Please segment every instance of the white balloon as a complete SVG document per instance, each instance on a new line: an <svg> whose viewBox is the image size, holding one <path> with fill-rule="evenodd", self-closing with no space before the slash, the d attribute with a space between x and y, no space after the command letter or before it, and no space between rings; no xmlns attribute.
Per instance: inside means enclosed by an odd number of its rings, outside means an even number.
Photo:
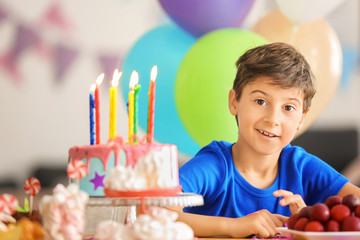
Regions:
<svg viewBox="0 0 360 240"><path fill-rule="evenodd" d="M331 12L342 4L346 0L275 0L283 14L294 22L299 23L304 22L308 22L320 19L325 17Z"/></svg>

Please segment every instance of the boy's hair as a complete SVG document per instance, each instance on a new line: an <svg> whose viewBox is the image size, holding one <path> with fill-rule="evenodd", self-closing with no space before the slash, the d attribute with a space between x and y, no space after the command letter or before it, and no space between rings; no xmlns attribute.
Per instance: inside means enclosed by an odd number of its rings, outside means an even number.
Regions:
<svg viewBox="0 0 360 240"><path fill-rule="evenodd" d="M233 84L233 88L236 93L236 99L239 100L243 89L246 85L254 81L261 76L267 76L272 78L272 84L285 88L298 88L304 92L304 100L303 113L310 107L312 99L316 91L313 82L315 78L306 59L293 47L290 45L285 43L277 42L253 48L245 52L236 62L237 69L237 73Z"/></svg>

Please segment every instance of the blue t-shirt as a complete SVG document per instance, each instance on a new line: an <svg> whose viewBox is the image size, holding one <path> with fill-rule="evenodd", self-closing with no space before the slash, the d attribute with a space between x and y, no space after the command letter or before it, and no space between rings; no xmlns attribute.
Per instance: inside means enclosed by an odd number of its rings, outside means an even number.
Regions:
<svg viewBox="0 0 360 240"><path fill-rule="evenodd" d="M223 141L213 141L208 145L201 149L196 156L183 165L179 171L180 183L184 192L189 192L202 195L204 199L204 206L192 207L183 208L185 212L214 216L234 217L241 217L262 209L266 209L270 212L290 216L291 214L289 206L284 207L279 204L280 198L273 197L273 192L279 189L288 190L295 194L300 194L307 205L312 205L319 202L324 202L328 196L337 195L340 190L349 180L347 179L326 163L317 157L308 153L300 147L291 146L290 144L283 149L279 158L279 167L276 179L271 186L265 189L261 189L254 187L245 180L238 171L233 161L231 148L233 144Z"/></svg>

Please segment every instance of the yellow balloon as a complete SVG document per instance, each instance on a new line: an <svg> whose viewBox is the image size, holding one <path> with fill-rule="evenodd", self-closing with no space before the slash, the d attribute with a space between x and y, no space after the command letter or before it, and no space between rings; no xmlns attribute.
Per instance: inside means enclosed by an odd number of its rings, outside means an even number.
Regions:
<svg viewBox="0 0 360 240"><path fill-rule="evenodd" d="M313 99L311 108L298 135L305 131L319 116L323 111L334 95L339 84L342 71L342 52L340 42L335 32L326 20L323 19L307 23L295 24L289 19L283 15L279 9L274 9L256 23L254 25L251 30L256 33L265 38L271 42L285 42L291 44L301 53L302 53L309 63L316 79L315 83L317 92Z"/></svg>

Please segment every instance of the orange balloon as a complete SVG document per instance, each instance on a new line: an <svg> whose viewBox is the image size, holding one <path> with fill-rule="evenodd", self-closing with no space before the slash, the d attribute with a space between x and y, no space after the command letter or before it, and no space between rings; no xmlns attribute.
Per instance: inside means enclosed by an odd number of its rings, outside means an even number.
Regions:
<svg viewBox="0 0 360 240"><path fill-rule="evenodd" d="M279 9L274 9L256 23L251 30L256 33L265 38L271 42L285 42L294 46L307 60L311 67L316 79L315 84L317 91L312 101L311 109L305 119L303 127L298 133L298 135L305 131L319 116L323 111L334 95L339 84L342 71L342 52L340 42L335 32L326 20L323 19L307 23L295 24L289 19L283 15Z"/></svg>

